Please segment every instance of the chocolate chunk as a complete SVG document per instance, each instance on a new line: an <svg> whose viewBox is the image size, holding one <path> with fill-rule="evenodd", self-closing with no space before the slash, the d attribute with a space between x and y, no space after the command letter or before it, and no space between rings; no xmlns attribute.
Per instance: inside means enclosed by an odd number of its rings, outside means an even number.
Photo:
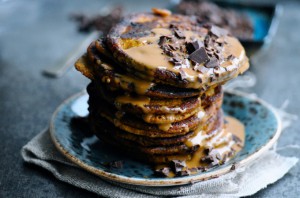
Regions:
<svg viewBox="0 0 300 198"><path fill-rule="evenodd" d="M183 168L187 166L186 165L185 161L177 160L172 160L171 163L171 165L175 173L179 173L178 172L182 171Z"/></svg>
<svg viewBox="0 0 300 198"><path fill-rule="evenodd" d="M169 48L173 50L176 50L176 47L174 45L170 44L168 44Z"/></svg>
<svg viewBox="0 0 300 198"><path fill-rule="evenodd" d="M190 54L197 50L197 49L201 49L199 48L204 47L204 43L198 40L195 41L186 43L186 47L189 54Z"/></svg>
<svg viewBox="0 0 300 198"><path fill-rule="evenodd" d="M213 149L213 147L208 147L210 148L205 148L204 151L205 154L208 155L209 155L209 154Z"/></svg>
<svg viewBox="0 0 300 198"><path fill-rule="evenodd" d="M184 33L182 31L178 30L174 30L175 34L175 36L181 39L184 39L185 37Z"/></svg>
<svg viewBox="0 0 300 198"><path fill-rule="evenodd" d="M205 67L209 68L213 68L219 66L219 62L217 58L213 57L210 59L209 60L209 61L205 63Z"/></svg>
<svg viewBox="0 0 300 198"><path fill-rule="evenodd" d="M188 170L182 170L184 171L180 171L175 175L178 176L189 176L190 175L190 171Z"/></svg>
<svg viewBox="0 0 300 198"><path fill-rule="evenodd" d="M169 45L165 44L161 46L161 47L166 55L173 57L174 55L174 54L170 48Z"/></svg>
<svg viewBox="0 0 300 198"><path fill-rule="evenodd" d="M181 61L181 60L178 56L175 56L169 60L172 62L175 63L180 63Z"/></svg>
<svg viewBox="0 0 300 198"><path fill-rule="evenodd" d="M123 167L123 161L119 161L121 160L117 161L113 161L109 163L109 167L112 168L122 169Z"/></svg>
<svg viewBox="0 0 300 198"><path fill-rule="evenodd" d="M169 26L169 28L178 29L177 25L173 23L172 22Z"/></svg>
<svg viewBox="0 0 300 198"><path fill-rule="evenodd" d="M159 40L158 45L162 46L164 44L167 42L167 37L165 36L161 36Z"/></svg>
<svg viewBox="0 0 300 198"><path fill-rule="evenodd" d="M236 164L234 162L230 169L232 171L236 169Z"/></svg>
<svg viewBox="0 0 300 198"><path fill-rule="evenodd" d="M214 161L213 156L209 155L200 159L202 160L200 161L207 163L212 163Z"/></svg>
<svg viewBox="0 0 300 198"><path fill-rule="evenodd" d="M202 48L198 49L191 54L190 54L188 58L193 61L200 64L203 63L207 63L205 62L209 61L209 58L204 48L205 47L200 47Z"/></svg>
<svg viewBox="0 0 300 198"><path fill-rule="evenodd" d="M168 176L170 172L170 168L168 167L163 167L163 168L155 170L155 174L159 176L163 176L167 177Z"/></svg>
<svg viewBox="0 0 300 198"><path fill-rule="evenodd" d="M187 75L185 71L181 68L180 67L179 71L181 79L182 80L187 79Z"/></svg>
<svg viewBox="0 0 300 198"><path fill-rule="evenodd" d="M210 28L210 32L214 35L218 37L220 37L228 34L228 31L222 28L220 28L216 26L213 26Z"/></svg>
<svg viewBox="0 0 300 198"><path fill-rule="evenodd" d="M235 57L233 55L229 55L227 58L227 60L233 60Z"/></svg>

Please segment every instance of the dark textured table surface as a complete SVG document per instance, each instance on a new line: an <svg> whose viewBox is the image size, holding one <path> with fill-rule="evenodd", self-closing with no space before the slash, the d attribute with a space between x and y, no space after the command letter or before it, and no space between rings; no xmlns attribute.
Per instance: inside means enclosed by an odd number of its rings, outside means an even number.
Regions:
<svg viewBox="0 0 300 198"><path fill-rule="evenodd" d="M1 141L0 160L0 197L97 197L93 194L71 186L57 180L49 173L41 168L23 163L20 153L21 147L48 125L51 114L62 101L71 95L85 88L88 82L85 78L73 69L61 78L57 79L51 79L44 76L40 73L45 67L55 64L57 60L65 56L84 36L76 31L76 25L68 19L70 12L81 11L87 13L95 13L110 2L100 0L83 1L77 0L30 0L26 1L14 0L0 0L0 137ZM258 58L252 66L252 71L257 75L258 81L252 90L260 97L277 107L281 106L284 101L288 100L289 104L286 110L291 113L300 116L300 93L299 89L300 81L300 11L300 3L294 2L286 2L283 4L284 10L276 35L266 54ZM255 197L298 197L300 193L300 163L282 179L256 194ZM279 146L291 144L300 144L300 122L296 121L282 135L279 140ZM167 5L167 1L145 1L141 4L131 0L126 3L127 12L150 9L151 7ZM296 150L283 153L287 155L293 155L300 158L300 152ZM109 1L113 3L118 1Z"/></svg>

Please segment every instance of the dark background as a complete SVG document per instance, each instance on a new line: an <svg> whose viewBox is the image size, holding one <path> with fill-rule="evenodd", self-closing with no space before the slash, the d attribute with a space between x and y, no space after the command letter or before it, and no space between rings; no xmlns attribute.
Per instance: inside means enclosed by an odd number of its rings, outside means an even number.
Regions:
<svg viewBox="0 0 300 198"><path fill-rule="evenodd" d="M20 153L21 147L47 126L50 117L54 110L63 100L85 88L89 81L73 69L61 78L53 79L45 77L41 73L44 68L54 64L71 50L83 39L84 35L77 32L75 23L69 20L70 13L77 11L93 14L100 10L105 4L119 2L115 1L92 0L88 1L80 0L29 0L25 1L15 0L0 0L0 141L0 197L97 197L93 194L56 180L51 174L38 167L23 163ZM257 83L250 91L254 92L260 97L276 107L280 107L285 100L290 101L286 110L290 113L300 116L300 64L300 2L292 1L282 1L284 11L280 19L278 30L270 47L266 53L255 60L251 69L257 76ZM281 180L256 194L255 197L298 197L300 193L300 163ZM148 10L152 7L168 6L168 1L130 1L123 2L127 12ZM295 121L280 137L278 146L293 144L300 144L299 130L300 126L299 121ZM292 150L283 154L300 157L300 151Z"/></svg>

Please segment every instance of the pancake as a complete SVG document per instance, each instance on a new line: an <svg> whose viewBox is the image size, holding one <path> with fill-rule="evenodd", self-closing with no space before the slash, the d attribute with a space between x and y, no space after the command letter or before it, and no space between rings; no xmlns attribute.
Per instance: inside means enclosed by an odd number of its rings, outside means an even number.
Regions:
<svg viewBox="0 0 300 198"><path fill-rule="evenodd" d="M89 114L88 118L92 132L108 146L134 158L155 165L155 170L171 169L171 174L161 173L169 177L187 175L193 172L206 169L223 163L230 158L243 147L244 139L244 127L239 121L232 119L224 123L221 106L223 97L222 85L247 69L249 65L245 52L239 41L227 33L224 29L211 25L199 23L196 18L179 15L172 15L168 12L158 9L153 9L155 14L137 14L124 18L122 22L115 26L105 38L99 39L91 43L86 52L75 64L76 69L92 81L87 88L89 96ZM233 126L240 130L240 134L236 136ZM177 162L180 168L176 167Z"/></svg>
<svg viewBox="0 0 300 198"><path fill-rule="evenodd" d="M195 145L186 145L186 142L196 136L197 132L198 134L202 130L198 129L193 135L181 140L181 141L176 144L156 146L150 145L152 146L147 146L139 144L137 146L137 141L126 139L120 136L116 135L116 130L110 128L105 125L94 124L94 132L99 138L110 146L113 145L117 148L122 148L130 156L136 159L136 158L152 163L164 163L172 161L174 159L184 159L186 160L191 159L191 155L197 150L198 150L200 146L199 144ZM209 123L209 129L205 131L209 134L209 137L213 137L218 135L221 130L223 126L223 118L221 113L219 111L218 115L218 119L214 121ZM120 133L127 134L124 131ZM160 141L165 142L162 140L166 138L164 138Z"/></svg>
<svg viewBox="0 0 300 198"><path fill-rule="evenodd" d="M92 42L88 48L87 53L77 60L75 64L75 68L88 78L92 80L97 81L106 84L107 88L114 90L119 89L133 93L144 95L149 97L166 98L186 98L199 95L200 93L205 91L206 89L197 90L195 89L184 89L167 85L159 84L147 81L144 81L138 78L130 76L123 71L122 70L116 71L117 67L117 63L108 58L109 56L101 54L96 47L96 42ZM106 50L105 54L109 54Z"/></svg>
<svg viewBox="0 0 300 198"><path fill-rule="evenodd" d="M102 84L90 83L87 88L88 93L101 98L114 105L118 110L123 111L134 114L167 114L174 113L172 114L181 113L187 113L192 111L199 107L201 103L200 96L198 96L187 98L179 98L181 99L176 98L172 99L160 98L151 98L146 96L130 95L124 95L124 93L117 91L112 91L108 89Z"/></svg>
<svg viewBox="0 0 300 198"><path fill-rule="evenodd" d="M172 15L164 17L158 15L147 13L135 14L125 18L111 30L107 37L107 45L113 53L113 55L123 68L128 71L132 70L137 71L139 77L148 80L159 83L172 85L178 87L199 89L213 85L223 83L248 69L249 65L244 49L237 39L228 35L227 31L221 28L214 26L207 26L199 23L196 18L179 15ZM192 50L197 43L197 49Z"/></svg>
<svg viewBox="0 0 300 198"><path fill-rule="evenodd" d="M210 117L202 126L197 128L197 129L186 134L172 137L163 138L159 138L142 136L131 133L129 133L116 127L111 123L105 119L97 119L97 115L90 114L89 118L92 125L92 126L95 126L95 130L96 129L95 133L99 137L101 137L102 133L109 133L110 136L113 136L118 139L122 139L134 142L133 146L134 145L138 144L138 145L146 147L163 146L173 145L177 145L186 141L191 137L195 136L196 132L200 130L206 131L207 134L213 133L223 122L223 118L220 112L217 117L214 116L210 116Z"/></svg>
<svg viewBox="0 0 300 198"><path fill-rule="evenodd" d="M120 113L114 108L115 107L104 101L93 101L93 97L90 97L89 102L90 107L89 108L90 112L95 111L98 113L98 116L103 117L108 120L112 123L117 127L128 132L140 135L151 137L169 137L186 134L191 130L196 129L204 120L209 118L209 115L215 115L220 108L222 101L222 97L219 98L219 100L207 107L198 113L184 120L177 122L166 124L150 124L145 122L141 119L131 114L128 114L121 112ZM102 104L97 106L96 104Z"/></svg>

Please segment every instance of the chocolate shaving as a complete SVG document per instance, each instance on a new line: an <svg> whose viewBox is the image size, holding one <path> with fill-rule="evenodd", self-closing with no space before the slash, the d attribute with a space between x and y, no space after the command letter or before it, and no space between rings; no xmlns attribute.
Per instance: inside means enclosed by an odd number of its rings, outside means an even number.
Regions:
<svg viewBox="0 0 300 198"><path fill-rule="evenodd" d="M204 47L204 43L199 41L200 40L196 40L196 41L186 43L186 47L189 54L190 54L192 53L198 49L201 49L199 48Z"/></svg>
<svg viewBox="0 0 300 198"><path fill-rule="evenodd" d="M169 48L173 50L176 50L176 47L174 45L170 44L168 44Z"/></svg>
<svg viewBox="0 0 300 198"><path fill-rule="evenodd" d="M181 171L182 171L183 168L187 166L186 165L185 161L177 160L172 160L171 163L172 168L176 174Z"/></svg>
<svg viewBox="0 0 300 198"><path fill-rule="evenodd" d="M175 175L178 176L188 176L192 173L188 170L182 170L184 171L180 171Z"/></svg>
<svg viewBox="0 0 300 198"><path fill-rule="evenodd" d="M174 30L175 34L175 36L179 38L180 39L184 39L185 37L185 36L183 32L179 30Z"/></svg>
<svg viewBox="0 0 300 198"><path fill-rule="evenodd" d="M155 170L155 174L159 176L163 176L167 177L168 176L170 172L170 168L168 167L163 167L163 168Z"/></svg>
<svg viewBox="0 0 300 198"><path fill-rule="evenodd" d="M193 61L199 64L205 63L210 60L209 59L209 58L204 48L205 47L200 47L202 48L198 49L191 54L190 54L188 58Z"/></svg>
<svg viewBox="0 0 300 198"><path fill-rule="evenodd" d="M205 63L205 67L209 68L213 68L219 66L219 62L217 58L215 57L211 57L213 58L209 59L209 61Z"/></svg>
<svg viewBox="0 0 300 198"><path fill-rule="evenodd" d="M232 60L236 57L234 56L232 54L228 56L227 59L228 60Z"/></svg>
<svg viewBox="0 0 300 198"><path fill-rule="evenodd" d="M236 165L237 164L233 163L230 169L232 171L236 169Z"/></svg>
<svg viewBox="0 0 300 198"><path fill-rule="evenodd" d="M165 36L161 36L159 40L158 45L161 46L167 42L167 37Z"/></svg>
<svg viewBox="0 0 300 198"><path fill-rule="evenodd" d="M225 36L223 35L228 35L228 31L224 29L213 25L210 29L210 32L214 35L218 37Z"/></svg>

